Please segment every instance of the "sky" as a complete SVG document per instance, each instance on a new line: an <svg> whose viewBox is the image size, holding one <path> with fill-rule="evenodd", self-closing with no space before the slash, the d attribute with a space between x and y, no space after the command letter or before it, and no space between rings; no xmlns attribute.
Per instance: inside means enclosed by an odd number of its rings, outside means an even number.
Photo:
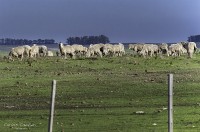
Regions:
<svg viewBox="0 0 200 132"><path fill-rule="evenodd" d="M31 39L53 39L57 42L65 42L68 37L94 36L102 34L108 36L111 42L118 42L125 43L132 42L147 43L151 42L158 43L165 43L185 41L191 35L200 35L200 0L0 0L0 38Z"/></svg>

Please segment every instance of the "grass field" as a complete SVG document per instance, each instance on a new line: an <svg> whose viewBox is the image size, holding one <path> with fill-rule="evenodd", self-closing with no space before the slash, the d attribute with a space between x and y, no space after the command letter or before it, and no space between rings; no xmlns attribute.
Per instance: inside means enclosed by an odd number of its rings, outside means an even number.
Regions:
<svg viewBox="0 0 200 132"><path fill-rule="evenodd" d="M167 108L168 100L167 77L168 73L174 73L174 132L195 132L200 130L200 114L199 110L200 106L200 55L195 55L194 59L189 59L185 56L177 58L170 57L146 58L135 57L131 55L127 55L122 57L112 58L71 59L65 60L59 57L47 58L39 58L35 60L28 59L21 61L9 61L4 59L1 53L0 64L0 126L0 131L5 132L24 132L28 131L33 132L44 132L48 130L48 122L50 102L51 84L53 79L57 80L57 85L55 109L54 126L53 130L56 132L62 131L79 132L114 132L118 131L129 132L166 132L168 127L167 110L162 108ZM136 111L144 111L144 114L137 114Z"/></svg>

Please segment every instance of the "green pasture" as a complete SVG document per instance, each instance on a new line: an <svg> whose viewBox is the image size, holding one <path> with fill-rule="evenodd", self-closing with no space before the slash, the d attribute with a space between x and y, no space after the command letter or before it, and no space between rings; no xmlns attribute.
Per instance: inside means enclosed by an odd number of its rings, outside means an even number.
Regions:
<svg viewBox="0 0 200 132"><path fill-rule="evenodd" d="M53 79L57 80L57 85L54 122L53 131L58 132L64 132L68 131L73 132L161 132L168 132L168 111L163 108L167 108L168 100L167 75L170 73L174 73L174 132L196 132L200 130L200 55L196 54L193 59L188 59L185 55L177 58L164 56L162 57L142 58L129 54L122 57L92 58L85 58L69 59L65 60L60 57L48 57L33 59L26 59L22 61L11 61L6 59L0 54L0 127L0 131L5 132L46 132L48 129L48 123L50 102L51 84ZM144 111L144 114L137 114L138 111Z"/></svg>

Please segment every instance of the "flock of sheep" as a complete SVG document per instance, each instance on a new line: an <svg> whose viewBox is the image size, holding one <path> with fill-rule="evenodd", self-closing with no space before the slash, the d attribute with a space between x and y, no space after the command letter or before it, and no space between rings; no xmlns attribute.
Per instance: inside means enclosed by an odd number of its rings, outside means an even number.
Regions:
<svg viewBox="0 0 200 132"><path fill-rule="evenodd" d="M113 56L121 56L125 54L125 50L124 45L120 43L118 44L112 45L114 44L92 44L88 47L84 47L84 46L79 44L67 45L62 44L64 43L59 43L59 51L56 52L57 57L58 56L63 56L66 60L69 56L70 57L74 59L78 56L90 58L90 57L94 57ZM12 60L13 60L14 57L20 59L21 61L24 57L33 58L44 56L54 56L52 51L49 51L47 47L48 46L42 45L33 44L33 46L25 45L20 46L12 48L9 54L8 58Z"/></svg>
<svg viewBox="0 0 200 132"><path fill-rule="evenodd" d="M112 57L125 55L125 48L123 44L122 43L116 44L92 44L88 47L78 44L68 45L62 44L64 43L59 43L59 49L56 53L57 56L63 56L66 60L69 56L70 57L75 59L78 56L90 58L91 57L95 57L112 56ZM149 56L152 57L152 56L156 56L160 54L165 54L168 56L179 56L183 54L187 53L190 58L192 58L193 53L195 52L197 48L196 43L192 42L182 42L180 43L172 44L169 46L168 44L164 43L158 45L154 44L129 44L129 49L134 51L134 53L139 54L137 55L145 57ZM25 57L32 58L34 58L44 56L54 56L53 52L48 50L47 46L43 45L41 45L33 44L33 46L25 45L12 48L9 54L8 58L13 60L14 56L15 57L21 60Z"/></svg>
<svg viewBox="0 0 200 132"><path fill-rule="evenodd" d="M64 55L66 59L67 54L71 55L73 59L74 58L78 55L84 56L88 58L91 57L98 57L109 56L123 56L121 55L125 54L125 50L124 45L120 43L118 44L113 45L111 44L91 44L88 48L81 45L76 44L72 45L65 45L62 43L60 43L59 46L60 51L61 55Z"/></svg>
<svg viewBox="0 0 200 132"><path fill-rule="evenodd" d="M15 57L21 60L25 57L31 58L41 56L53 56L53 52L52 51L48 51L47 48L47 46L43 45L39 45L33 44L33 46L25 45L20 46L12 48L10 52L9 51L9 55L8 58L12 60L13 60L13 57Z"/></svg>
<svg viewBox="0 0 200 132"><path fill-rule="evenodd" d="M162 54L166 54L168 56L180 56L187 53L190 58L192 58L193 54L197 49L196 43L194 42L179 42L181 43L172 44L169 46L168 44L164 43L158 45L154 44L129 44L129 49L133 50L134 51L139 55L144 57L148 56L152 57L154 55Z"/></svg>

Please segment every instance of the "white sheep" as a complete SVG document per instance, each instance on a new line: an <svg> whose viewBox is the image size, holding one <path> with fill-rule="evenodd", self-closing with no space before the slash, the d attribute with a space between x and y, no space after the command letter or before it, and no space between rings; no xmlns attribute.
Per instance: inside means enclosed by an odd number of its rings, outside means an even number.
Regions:
<svg viewBox="0 0 200 132"><path fill-rule="evenodd" d="M149 55L151 58L155 53L157 56L158 52L158 45L152 44L144 44L142 49L139 53L144 57Z"/></svg>
<svg viewBox="0 0 200 132"><path fill-rule="evenodd" d="M20 46L12 48L10 52L9 53L9 58L13 59L11 58L13 57L17 57L19 60L19 57L21 61L22 60L24 56L25 49L24 46Z"/></svg>
<svg viewBox="0 0 200 132"><path fill-rule="evenodd" d="M35 44L34 43L29 52L29 56L32 58L33 57L38 57L39 55L39 46Z"/></svg>
<svg viewBox="0 0 200 132"><path fill-rule="evenodd" d="M29 53L31 49L32 48L28 45L23 45L25 52L24 50L24 55L27 55L25 56L30 57L29 54Z"/></svg>
<svg viewBox="0 0 200 132"><path fill-rule="evenodd" d="M42 56L47 56L48 51L47 46L43 45L38 45L39 49L39 55Z"/></svg>
<svg viewBox="0 0 200 132"><path fill-rule="evenodd" d="M94 57L96 54L96 56L100 56L102 59L102 49L104 45L105 44L91 44L88 49L86 55L86 57Z"/></svg>
<svg viewBox="0 0 200 132"><path fill-rule="evenodd" d="M195 42L189 42L185 44L185 47L187 51L189 59L190 58L194 57L193 56L193 54L197 49L197 47Z"/></svg>
<svg viewBox="0 0 200 132"><path fill-rule="evenodd" d="M74 44L72 46L74 49L76 54L85 55L87 52L88 48L83 46L84 45Z"/></svg>
<svg viewBox="0 0 200 132"><path fill-rule="evenodd" d="M47 56L52 56L50 57L54 56L53 52L52 51L48 51L47 54Z"/></svg>
<svg viewBox="0 0 200 132"><path fill-rule="evenodd" d="M129 49L130 49L138 53L143 49L144 44L129 44Z"/></svg>
<svg viewBox="0 0 200 132"><path fill-rule="evenodd" d="M125 52L124 45L122 43L118 43L120 44L113 45L113 50L114 56L121 56L125 54Z"/></svg>
<svg viewBox="0 0 200 132"><path fill-rule="evenodd" d="M175 44L171 44L169 47L169 54L172 56L181 56L183 52L183 48L184 48L182 44L181 43L177 43Z"/></svg>
<svg viewBox="0 0 200 132"><path fill-rule="evenodd" d="M169 56L168 45L167 43L163 43L158 46L159 50L159 53L163 54L167 54L165 55Z"/></svg>
<svg viewBox="0 0 200 132"><path fill-rule="evenodd" d="M103 54L103 55L108 56L109 55L113 55L113 45L108 43L109 44L105 44L102 48L101 50Z"/></svg>
<svg viewBox="0 0 200 132"><path fill-rule="evenodd" d="M75 50L72 46L68 45L64 45L63 43L59 43L59 47L61 55L64 55L64 58L67 59L67 55L71 55L73 59L74 57L75 59Z"/></svg>

